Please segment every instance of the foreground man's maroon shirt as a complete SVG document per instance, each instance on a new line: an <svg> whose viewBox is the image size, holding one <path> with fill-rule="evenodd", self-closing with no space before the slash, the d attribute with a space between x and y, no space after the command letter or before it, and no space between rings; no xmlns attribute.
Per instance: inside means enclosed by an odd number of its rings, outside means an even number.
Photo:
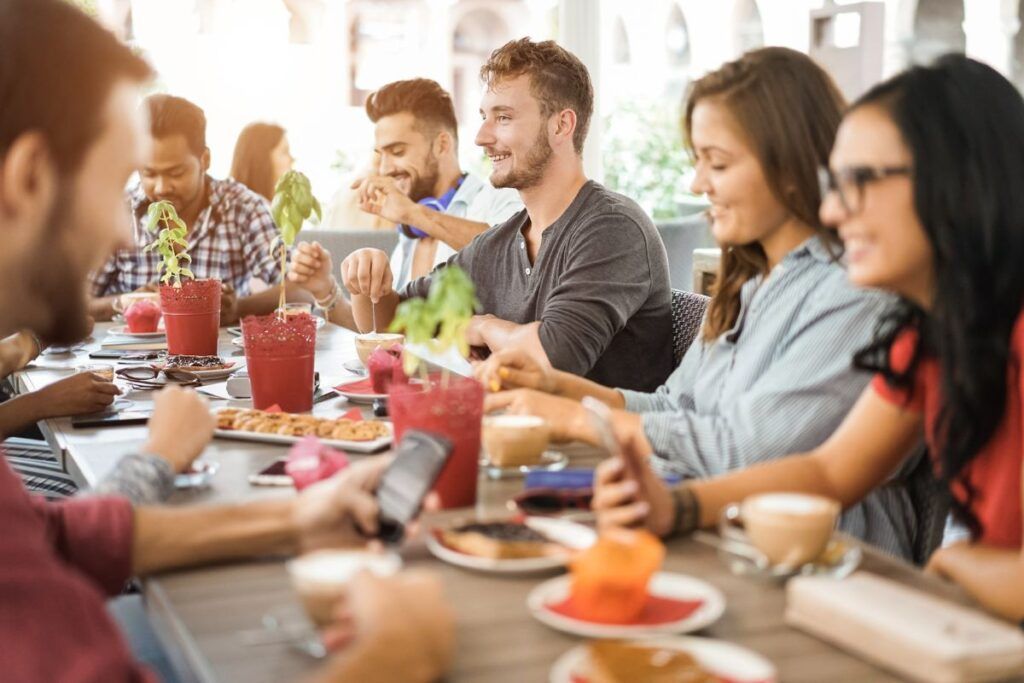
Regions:
<svg viewBox="0 0 1024 683"><path fill-rule="evenodd" d="M126 499L114 498L81 498L53 504L27 494L4 458L0 457L0 679L22 683L155 681L133 658L105 609L104 595L116 595L130 575L133 520L132 508Z"/></svg>

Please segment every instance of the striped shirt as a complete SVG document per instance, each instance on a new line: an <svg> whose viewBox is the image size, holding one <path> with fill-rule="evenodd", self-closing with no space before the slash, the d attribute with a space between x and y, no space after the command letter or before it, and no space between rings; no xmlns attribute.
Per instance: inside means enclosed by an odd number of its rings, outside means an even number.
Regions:
<svg viewBox="0 0 1024 683"><path fill-rule="evenodd" d="M275 283L281 280L280 254L275 255L273 244L278 232L265 199L234 180L216 180L207 176L208 203L190 228L188 252L192 258L190 268L197 278L217 278L233 287L240 296L249 295L251 278L258 278L267 283ZM151 202L139 184L129 192L133 225L134 246L118 250L92 278L92 294L97 297L134 291L146 285L158 282L160 258L156 251L144 252L143 247L153 241L154 235L146 231L146 212Z"/></svg>
<svg viewBox="0 0 1024 683"><path fill-rule="evenodd" d="M890 300L879 294L856 289L848 283L844 267L833 259L821 238L812 237L788 254L769 274L746 281L741 290L741 309L734 327L709 344L697 338L667 382L652 394L622 390L628 411L641 413L645 435L666 465L686 476L705 478L817 447L835 431L872 377L852 367L852 355L870 341L875 322ZM839 528L894 554L910 558L916 523L909 497L902 488L884 487L844 513Z"/></svg>

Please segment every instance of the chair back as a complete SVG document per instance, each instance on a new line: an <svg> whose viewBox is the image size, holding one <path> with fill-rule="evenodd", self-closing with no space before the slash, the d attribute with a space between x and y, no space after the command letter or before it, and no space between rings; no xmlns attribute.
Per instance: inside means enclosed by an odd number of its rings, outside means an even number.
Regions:
<svg viewBox="0 0 1024 683"><path fill-rule="evenodd" d="M394 230L360 230L356 231L323 229L303 229L297 239L308 242L317 241L330 253L335 269L339 267L344 258L357 249L369 247L381 249L390 255L398 241L398 233Z"/></svg>
<svg viewBox="0 0 1024 683"><path fill-rule="evenodd" d="M709 299L707 296L687 291L672 289L671 294L672 339L674 364L678 366L686 352L698 334Z"/></svg>

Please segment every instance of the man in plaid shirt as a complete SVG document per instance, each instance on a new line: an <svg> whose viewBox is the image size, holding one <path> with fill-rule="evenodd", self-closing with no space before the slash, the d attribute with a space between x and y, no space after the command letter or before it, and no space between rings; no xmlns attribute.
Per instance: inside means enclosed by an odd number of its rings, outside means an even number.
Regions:
<svg viewBox="0 0 1024 683"><path fill-rule="evenodd" d="M154 252L144 252L142 248L153 240L154 235L146 231L146 212L152 201L169 200L188 227L188 253L192 256L191 269L198 278L218 278L223 282L222 323L231 324L242 315L271 312L277 304L277 288L251 295L250 280L256 277L269 284L279 283L281 278L280 253L272 247L278 232L266 201L237 181L212 179L207 173L211 161L205 139L206 117L199 107L185 99L166 95L153 95L146 100L153 141L152 153L140 172L141 180L128 194L133 225L133 244L118 249L93 276L91 312L99 320L112 318L119 294L152 288L159 280L159 256Z"/></svg>

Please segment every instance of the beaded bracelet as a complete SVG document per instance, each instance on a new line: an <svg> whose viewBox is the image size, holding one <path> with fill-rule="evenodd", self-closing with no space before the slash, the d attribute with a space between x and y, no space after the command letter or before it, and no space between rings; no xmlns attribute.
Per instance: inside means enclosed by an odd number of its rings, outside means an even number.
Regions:
<svg viewBox="0 0 1024 683"><path fill-rule="evenodd" d="M329 311L335 307L340 296L340 288L336 280L333 276L331 277L332 287L330 294L324 300L315 299L315 307L324 311Z"/></svg>
<svg viewBox="0 0 1024 683"><path fill-rule="evenodd" d="M700 508L699 501L690 486L682 485L672 489L672 494L674 506L674 515L670 535L675 536L688 535L699 527L700 515Z"/></svg>

